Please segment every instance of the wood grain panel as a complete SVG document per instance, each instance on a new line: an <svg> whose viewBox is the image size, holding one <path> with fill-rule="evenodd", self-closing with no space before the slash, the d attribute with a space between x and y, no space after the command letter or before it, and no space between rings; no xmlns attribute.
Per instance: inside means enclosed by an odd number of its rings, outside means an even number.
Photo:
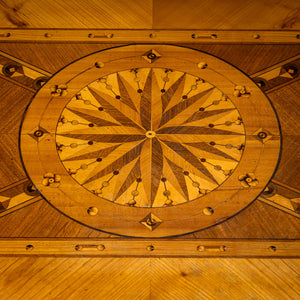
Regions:
<svg viewBox="0 0 300 300"><path fill-rule="evenodd" d="M45 0L39 1L8 1L4 0L0 2L0 27L37 28L151 28L152 22L152 0L141 1L127 0L116 1L106 0L88 0L84 1L76 0L72 0L64 2L58 0L54 1L49 1Z"/></svg>
<svg viewBox="0 0 300 300"><path fill-rule="evenodd" d="M212 29L208 30L201 30L197 29L189 30L171 30L161 29L157 30L137 29L51 29L25 29L5 28L0 31L0 39L5 42L57 42L83 42L102 43L100 42L123 43L133 42L140 43L167 43L186 42L194 44L205 42L211 44L249 43L252 44L265 44L269 43L274 44L280 43L287 44L299 44L299 36L297 31L293 30L219 30Z"/></svg>
<svg viewBox="0 0 300 300"><path fill-rule="evenodd" d="M0 256L49 256L62 257L66 256L75 257L165 257L233 257L238 258L242 257L279 258L283 257L288 258L300 257L300 241L283 239L269 240L247 239L237 240L235 239L202 240L194 239L150 239L115 239L110 238L92 239L56 239L26 238L16 239L0 238Z"/></svg>
<svg viewBox="0 0 300 300"><path fill-rule="evenodd" d="M17 133L15 134L10 134L0 133L0 141L1 139L0 148L0 188L4 187L10 184L20 180L26 177L25 172L21 163L20 156L18 150L18 137Z"/></svg>
<svg viewBox="0 0 300 300"><path fill-rule="evenodd" d="M246 73L246 74L251 75L255 73L289 58L299 54L300 52L300 45L244 45L246 44L219 45L197 44L199 45L184 44L184 45L207 52L218 57L223 59L237 67Z"/></svg>
<svg viewBox="0 0 300 300"><path fill-rule="evenodd" d="M282 140L282 153L280 163L274 178L280 182L282 182L297 189L300 185L299 173L300 163L300 157L299 153L300 145L300 118L299 114L300 108L300 82L297 81L269 94L269 96L276 110L279 117L283 137Z"/></svg>
<svg viewBox="0 0 300 300"><path fill-rule="evenodd" d="M6 80L0 77L0 91L1 95L0 108L0 134L9 134L18 135L20 125L23 113L30 100L33 95L33 93Z"/></svg>
<svg viewBox="0 0 300 300"><path fill-rule="evenodd" d="M35 66L37 66L48 71L49 72L54 73L65 66L73 61L91 53L115 46L118 46L118 44L92 44L87 43L83 44L79 43L57 44L41 43L26 43L26 47L20 47L20 43L0 43L0 49L5 52L15 56Z"/></svg>
<svg viewBox="0 0 300 300"><path fill-rule="evenodd" d="M194 233L194 237L201 239L202 238L249 238L247 239L256 238L277 238L298 239L300 238L299 229L299 220L294 217L266 204L256 200L247 208L227 221L205 230Z"/></svg>
<svg viewBox="0 0 300 300"><path fill-rule="evenodd" d="M0 110L0 152L0 188L22 179L26 176L25 175L20 159L18 147L18 133L23 113L31 98L33 93L25 89L5 80L5 79L0 78L0 91L1 95Z"/></svg>
<svg viewBox="0 0 300 300"><path fill-rule="evenodd" d="M32 237L110 237L111 235L95 230L90 229L89 227L83 226L76 222L66 217L55 209L44 200L42 200L31 205L0 218L0 236L3 237L9 236L10 237L19 237L23 236Z"/></svg>
<svg viewBox="0 0 300 300"><path fill-rule="evenodd" d="M39 67L53 73L75 60L80 58L93 52L120 45L119 44L103 43L99 44L85 43L70 43L66 44L58 43L26 43L26 47L20 47L20 43L0 43L0 50L11 54L31 64ZM239 68L243 71L250 75L261 70L271 66L281 61L294 56L300 53L300 45L219 45L197 44L182 44L182 45L204 51L217 56L225 60Z"/></svg>
<svg viewBox="0 0 300 300"><path fill-rule="evenodd" d="M259 201L255 201L252 205L234 217L225 222L205 230L180 237L183 238L209 238L213 239L240 238L261 238L270 239L274 238L283 239L300 239L299 221L298 219L275 208ZM96 238L101 237L105 238L111 235L83 226L76 222L66 217L60 213L45 201L40 201L27 207L0 218L0 237L76 237L81 238L85 237ZM285 228L289 228L288 232Z"/></svg>
<svg viewBox="0 0 300 300"><path fill-rule="evenodd" d="M157 28L180 29L178 28L195 29L251 29L300 29L299 7L296 1L290 0L281 0L275 2L271 0L264 1L254 0L244 0L246 1L232 0L221 2L217 0L205 0L201 1L195 0L178 1L166 0L165 1L153 0L153 27Z"/></svg>
<svg viewBox="0 0 300 300"><path fill-rule="evenodd" d="M298 299L300 296L298 288L300 259L220 259L144 258L63 258L7 257L0 259L0 270L2 275L0 279L0 296L2 300L19 299L135 299L141 300L146 299L234 299Z"/></svg>
<svg viewBox="0 0 300 300"><path fill-rule="evenodd" d="M152 272L156 275L151 282L152 290L151 299L253 299L296 299L300 296L297 290L297 286L299 279L297 269L299 265L299 260L275 260L247 259L243 260L235 259L198 260L192 259L161 259L159 260L152 260Z"/></svg>

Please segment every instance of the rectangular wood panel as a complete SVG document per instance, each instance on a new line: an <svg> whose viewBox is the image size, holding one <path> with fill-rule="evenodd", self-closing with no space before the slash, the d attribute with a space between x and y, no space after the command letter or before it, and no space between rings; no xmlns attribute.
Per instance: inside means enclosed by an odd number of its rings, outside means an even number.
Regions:
<svg viewBox="0 0 300 300"><path fill-rule="evenodd" d="M277 1L269 0L265 1L255 0L247 0L243 1L237 0L229 0L221 2L217 0L204 0L200 1L196 0L177 1L167 0L163 1L157 0L153 0L153 27L158 28L179 29L177 28L202 29L294 29L300 29L299 10L299 6L296 1L290 0L281 0Z"/></svg>
<svg viewBox="0 0 300 300"><path fill-rule="evenodd" d="M209 240L185 239L187 240L174 239L170 240L162 239L157 240L153 239L116 239L112 238L106 239L26 239L16 239L12 240L0 238L0 255L10 255L8 256L21 255L56 256L87 256L91 257L104 256L149 256L153 257L158 256L173 256L177 257L181 256L192 257L300 257L300 241L286 240L214 240L216 241Z"/></svg>
<svg viewBox="0 0 300 300"><path fill-rule="evenodd" d="M76 0L63 1L57 0L43 0L39 1L0 1L0 27L6 27L52 28L151 28L152 24L152 0L137 1L133 0L122 0L118 1L104 0L84 0L86 1Z"/></svg>
<svg viewBox="0 0 300 300"><path fill-rule="evenodd" d="M167 30L163 29L151 30L137 30L99 29L74 29L70 30L62 29L13 29L6 28L0 30L0 41L9 42L33 42L68 42L115 43L126 43L130 42L139 43L190 43L194 44L201 43L211 43L215 44L224 43L251 43L255 44L274 43L282 43L299 44L299 32L294 30L261 30L257 29L245 30L220 30L216 29L204 30L197 29L189 30Z"/></svg>
<svg viewBox="0 0 300 300"><path fill-rule="evenodd" d="M203 299L298 299L300 295L297 288L299 280L297 271L300 263L300 259L254 259L204 258L86 258L68 258L6 257L0 259L0 269L1 273L0 282L0 297L4 300L30 299L34 300L47 299L122 299L153 300L178 299L182 300Z"/></svg>

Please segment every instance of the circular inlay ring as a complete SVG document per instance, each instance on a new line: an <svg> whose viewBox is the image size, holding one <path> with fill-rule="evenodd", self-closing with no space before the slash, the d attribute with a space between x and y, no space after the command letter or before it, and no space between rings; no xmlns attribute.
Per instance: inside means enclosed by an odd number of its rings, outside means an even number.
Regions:
<svg viewBox="0 0 300 300"><path fill-rule="evenodd" d="M182 47L163 45L133 45L114 48L95 53L69 65L54 76L38 91L26 113L21 132L21 151L25 167L34 185L44 197L58 209L75 220L99 230L130 236L155 237L178 235L198 230L218 223L237 213L255 199L267 184L276 167L280 146L280 135L276 116L267 98L254 82L234 67L215 57L202 52ZM88 208L100 208L93 216L87 213ZM65 92L57 95L57 88L62 86ZM50 179L44 178L45 173L53 174ZM95 62L102 62L101 68L95 66ZM262 138L261 132L266 133Z"/></svg>

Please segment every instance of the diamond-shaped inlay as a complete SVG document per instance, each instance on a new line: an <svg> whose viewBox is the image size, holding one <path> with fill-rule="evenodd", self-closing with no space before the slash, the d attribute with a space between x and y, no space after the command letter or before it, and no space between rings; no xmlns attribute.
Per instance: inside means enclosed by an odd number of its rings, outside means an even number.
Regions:
<svg viewBox="0 0 300 300"><path fill-rule="evenodd" d="M152 63L154 62L162 56L158 53L158 52L153 49L147 52L143 55L142 56L147 62Z"/></svg>
<svg viewBox="0 0 300 300"><path fill-rule="evenodd" d="M270 139L272 138L272 134L268 131L262 128L259 129L253 133L253 136L257 138L261 143L265 143Z"/></svg>
<svg viewBox="0 0 300 300"><path fill-rule="evenodd" d="M29 133L28 135L30 136L38 142L42 140L45 136L45 134L49 134L49 132L43 128L39 126L40 127L36 128Z"/></svg>
<svg viewBox="0 0 300 300"><path fill-rule="evenodd" d="M146 217L141 220L140 223L146 227L150 230L152 231L158 227L162 222L162 220L161 220L153 214L151 213L149 213Z"/></svg>

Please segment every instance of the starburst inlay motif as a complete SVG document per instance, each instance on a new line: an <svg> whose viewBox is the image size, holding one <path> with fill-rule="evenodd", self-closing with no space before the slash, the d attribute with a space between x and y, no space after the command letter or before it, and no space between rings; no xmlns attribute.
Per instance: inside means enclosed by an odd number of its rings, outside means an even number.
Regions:
<svg viewBox="0 0 300 300"><path fill-rule="evenodd" d="M57 127L56 140L58 153L63 164L70 174L77 182L96 195L114 203L138 207L166 207L192 201L212 191L225 181L236 167L241 157L245 142L245 135L243 122L236 108L227 95L214 86L193 75L174 70L158 68L141 68L114 73L101 78L81 90L66 106L62 113Z"/></svg>

